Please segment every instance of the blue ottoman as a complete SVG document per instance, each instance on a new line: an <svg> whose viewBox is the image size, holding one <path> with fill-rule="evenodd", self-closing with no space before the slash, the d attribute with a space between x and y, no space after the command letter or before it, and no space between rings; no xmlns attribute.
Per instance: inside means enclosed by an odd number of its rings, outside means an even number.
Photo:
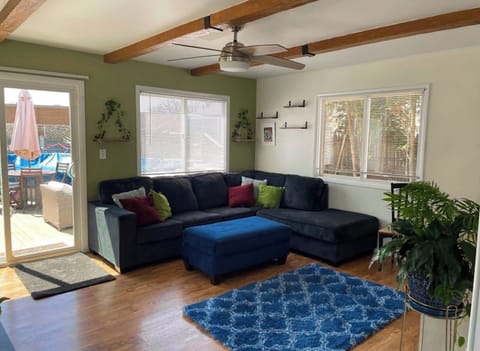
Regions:
<svg viewBox="0 0 480 351"><path fill-rule="evenodd" d="M276 259L280 263L285 263L290 247L291 230L289 226L281 223L260 217L253 216L244 218L187 228L183 231L183 245L182 252L186 270L196 268L210 276L212 284L217 285L221 275L243 269Z"/></svg>

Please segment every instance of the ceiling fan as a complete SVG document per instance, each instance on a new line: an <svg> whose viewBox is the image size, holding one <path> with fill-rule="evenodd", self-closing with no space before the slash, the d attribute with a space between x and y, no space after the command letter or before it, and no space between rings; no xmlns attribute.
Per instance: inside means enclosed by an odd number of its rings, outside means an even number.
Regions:
<svg viewBox="0 0 480 351"><path fill-rule="evenodd" d="M234 37L233 41L226 44L221 50L198 46L190 45L179 43L172 43L178 46L200 49L219 52L220 54L187 57L167 60L170 61L175 61L207 57L219 56L218 61L220 65L220 70L228 72L241 72L247 70L252 62L256 62L284 67L298 70L303 69L306 65L291 60L269 55L287 51L286 48L278 44L268 44L247 46L237 41L237 34L243 28L240 26L233 26L232 30Z"/></svg>

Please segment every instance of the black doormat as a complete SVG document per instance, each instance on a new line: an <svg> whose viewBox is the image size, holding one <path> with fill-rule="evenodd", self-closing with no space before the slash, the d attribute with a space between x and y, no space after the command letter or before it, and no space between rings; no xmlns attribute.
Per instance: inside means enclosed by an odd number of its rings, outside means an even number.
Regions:
<svg viewBox="0 0 480 351"><path fill-rule="evenodd" d="M87 256L81 253L74 254L36 261L15 265L15 271L31 295L33 299L38 299L54 295L63 293L92 285L114 280L116 278L109 274L102 268L95 263Z"/></svg>

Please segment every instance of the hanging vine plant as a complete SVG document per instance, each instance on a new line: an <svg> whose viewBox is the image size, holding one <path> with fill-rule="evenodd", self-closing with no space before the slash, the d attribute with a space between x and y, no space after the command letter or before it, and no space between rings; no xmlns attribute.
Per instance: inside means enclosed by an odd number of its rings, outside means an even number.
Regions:
<svg viewBox="0 0 480 351"><path fill-rule="evenodd" d="M97 126L98 132L94 137L94 141L100 141L105 139L106 130L106 126L109 121L113 118L119 134L122 141L129 141L131 138L131 132L124 126L122 117L123 118L125 114L121 107L120 103L113 99L110 99L105 102L105 112L102 112L101 119L97 122Z"/></svg>

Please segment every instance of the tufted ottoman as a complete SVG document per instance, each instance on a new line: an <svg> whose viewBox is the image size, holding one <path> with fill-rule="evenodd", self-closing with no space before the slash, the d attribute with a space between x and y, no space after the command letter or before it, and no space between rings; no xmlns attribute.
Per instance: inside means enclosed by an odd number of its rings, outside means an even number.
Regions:
<svg viewBox="0 0 480 351"><path fill-rule="evenodd" d="M291 233L290 227L284 224L264 218L254 216L244 218L204 225L190 227L183 230L183 247L182 252L186 270L196 268L210 276L212 284L217 285L221 275L250 267L255 265L273 260L284 263L289 252Z"/></svg>

